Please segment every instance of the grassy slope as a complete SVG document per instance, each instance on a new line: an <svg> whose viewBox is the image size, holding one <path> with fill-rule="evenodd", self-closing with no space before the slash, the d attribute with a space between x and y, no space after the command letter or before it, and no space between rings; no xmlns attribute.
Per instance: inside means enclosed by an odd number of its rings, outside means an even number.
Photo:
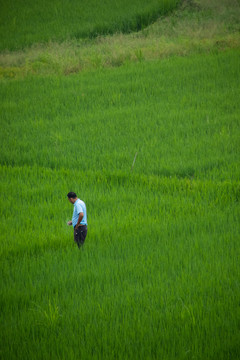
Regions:
<svg viewBox="0 0 240 360"><path fill-rule="evenodd" d="M31 0L17 1L11 0L7 1L1 0L0 5L1 10L0 15L0 49L15 49L23 48L37 42L38 43L46 42L51 40L60 41L73 38L79 38L94 37L101 34L107 34L117 32L128 32L141 29L153 21L161 14L165 14L177 5L178 0L155 0L145 1L133 0L130 2L126 0L117 1L109 0L102 1L90 0L77 0L65 1L59 0L45 1L47 0L35 1Z"/></svg>
<svg viewBox="0 0 240 360"><path fill-rule="evenodd" d="M16 52L1 52L0 57L0 77L11 78L30 75L42 75L78 73L82 71L106 67L117 67L125 63L159 59L175 55L184 56L195 53L217 52L229 48L239 48L240 40L239 32L240 14L240 7L238 1L228 0L205 2L201 0L201 2L191 1L183 2L181 8L165 18L161 18L154 24L142 31L128 35L118 34L111 36L99 37L95 40L89 41L74 40L61 43L52 42L47 45L35 45L31 48Z"/></svg>

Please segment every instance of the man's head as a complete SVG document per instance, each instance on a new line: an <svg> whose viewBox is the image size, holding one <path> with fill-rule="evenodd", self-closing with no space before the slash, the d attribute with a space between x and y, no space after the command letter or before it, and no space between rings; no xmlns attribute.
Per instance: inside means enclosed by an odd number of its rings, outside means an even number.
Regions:
<svg viewBox="0 0 240 360"><path fill-rule="evenodd" d="M76 193L72 192L69 192L67 195L69 201L73 204L74 204L77 199L77 197Z"/></svg>

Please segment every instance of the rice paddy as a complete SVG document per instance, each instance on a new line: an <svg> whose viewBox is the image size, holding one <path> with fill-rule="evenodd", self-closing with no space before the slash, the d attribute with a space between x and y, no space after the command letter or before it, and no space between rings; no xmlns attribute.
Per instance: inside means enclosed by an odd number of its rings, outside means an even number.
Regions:
<svg viewBox="0 0 240 360"><path fill-rule="evenodd" d="M240 152L239 131L240 76L239 49L235 49L148 61L130 62L116 68L99 68L70 75L30 76L13 79L2 79L0 85L1 112L0 205L1 222L0 243L1 269L1 322L0 355L2 359L200 359L237 359L239 355L239 242L240 198L239 165ZM88 218L88 233L83 250L79 250L73 240L73 232L66 222L71 219L73 209L66 196L69 191L74 191L87 204Z"/></svg>

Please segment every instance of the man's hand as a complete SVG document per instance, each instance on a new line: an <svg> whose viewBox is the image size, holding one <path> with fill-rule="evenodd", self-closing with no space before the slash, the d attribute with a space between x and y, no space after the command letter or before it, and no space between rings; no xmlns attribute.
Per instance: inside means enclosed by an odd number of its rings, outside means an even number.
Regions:
<svg viewBox="0 0 240 360"><path fill-rule="evenodd" d="M71 226L72 225L72 221L68 221L67 224L67 225Z"/></svg>
<svg viewBox="0 0 240 360"><path fill-rule="evenodd" d="M78 229L79 225L79 224L75 226L75 230Z"/></svg>

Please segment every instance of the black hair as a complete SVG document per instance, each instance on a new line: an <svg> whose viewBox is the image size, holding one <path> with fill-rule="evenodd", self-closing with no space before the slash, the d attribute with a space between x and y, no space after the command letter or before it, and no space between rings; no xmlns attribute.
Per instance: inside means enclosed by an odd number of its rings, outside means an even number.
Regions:
<svg viewBox="0 0 240 360"><path fill-rule="evenodd" d="M68 198L71 198L75 199L77 197L76 193L73 192L69 192L67 195Z"/></svg>

